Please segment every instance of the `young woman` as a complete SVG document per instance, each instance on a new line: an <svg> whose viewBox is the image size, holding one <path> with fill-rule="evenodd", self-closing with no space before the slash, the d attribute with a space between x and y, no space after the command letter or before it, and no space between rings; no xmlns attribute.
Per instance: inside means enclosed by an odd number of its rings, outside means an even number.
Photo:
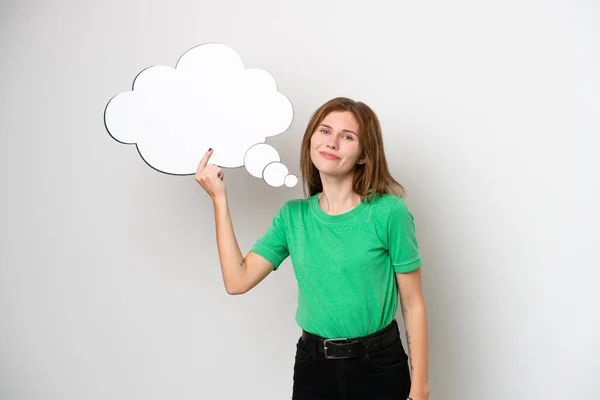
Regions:
<svg viewBox="0 0 600 400"><path fill-rule="evenodd" d="M288 201L279 210L265 234L258 239L245 258L242 254L234 234L228 206L223 171L217 166L208 163L212 149L201 159L195 178L211 197L214 204L218 249L225 288L229 294L242 294L253 288L290 255L298 285L298 304L296 319L303 332L297 342L294 369L293 399L427 400L429 395L428 372L428 341L426 307L421 288L421 259L415 234L414 219L403 200L404 189L390 174L385 156L380 125L377 116L366 104L345 98L335 98L322 105L313 115L307 127L301 146L301 169L306 198ZM399 292L410 358L404 349L395 317Z"/></svg>

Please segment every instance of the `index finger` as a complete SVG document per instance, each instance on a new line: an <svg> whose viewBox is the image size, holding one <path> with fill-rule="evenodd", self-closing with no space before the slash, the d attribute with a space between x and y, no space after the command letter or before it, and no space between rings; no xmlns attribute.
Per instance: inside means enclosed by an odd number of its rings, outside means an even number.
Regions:
<svg viewBox="0 0 600 400"><path fill-rule="evenodd" d="M205 168L211 155L212 155L212 148L210 148L205 154L201 160L198 166L198 169L202 169Z"/></svg>

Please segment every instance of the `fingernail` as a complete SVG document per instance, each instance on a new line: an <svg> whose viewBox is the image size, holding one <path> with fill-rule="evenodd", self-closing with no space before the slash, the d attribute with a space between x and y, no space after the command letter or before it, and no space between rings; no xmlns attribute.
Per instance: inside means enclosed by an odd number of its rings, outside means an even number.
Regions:
<svg viewBox="0 0 600 400"><path fill-rule="evenodd" d="M213 149L211 148L210 147L208 151L211 151Z"/></svg>

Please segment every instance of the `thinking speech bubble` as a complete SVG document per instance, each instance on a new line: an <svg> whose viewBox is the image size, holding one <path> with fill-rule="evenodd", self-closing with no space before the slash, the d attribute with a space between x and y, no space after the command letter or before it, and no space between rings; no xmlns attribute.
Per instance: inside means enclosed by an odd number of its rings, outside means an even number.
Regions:
<svg viewBox="0 0 600 400"><path fill-rule="evenodd" d="M113 97L106 106L104 117L106 129L116 141L126 144L135 144L143 160L154 169L164 173L176 175L189 175L195 173L199 161L211 146L214 152L209 161L221 167L232 168L244 166L252 176L263 179L270 186L295 186L298 180L281 161L276 149L265 143L266 137L274 136L288 130L293 118L293 108L289 99L277 91L276 81L270 73L261 69L245 69L239 55L229 47L215 42L194 47L183 54L174 68L163 66L152 66L140 72L134 80L132 91L121 93Z"/></svg>

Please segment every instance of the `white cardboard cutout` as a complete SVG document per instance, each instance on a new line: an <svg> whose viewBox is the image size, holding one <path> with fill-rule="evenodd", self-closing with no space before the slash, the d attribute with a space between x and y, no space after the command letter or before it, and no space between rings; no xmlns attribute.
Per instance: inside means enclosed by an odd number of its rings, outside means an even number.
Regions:
<svg viewBox="0 0 600 400"><path fill-rule="evenodd" d="M167 66L155 66L142 70L134 80L132 91L121 93L112 98L106 106L104 119L107 131L117 141L126 144L135 144L143 160L154 169L167 174L180 175L194 174L200 160L210 147L214 149L209 162L225 168L234 168L244 166L252 176L262 179L271 186L295 186L299 180L281 163L277 150L265 143L266 137L274 136L288 130L293 118L293 108L289 99L277 91L276 81L270 73L261 69L245 69L239 55L230 47L216 43L209 43L192 48L183 54L174 69Z"/></svg>

